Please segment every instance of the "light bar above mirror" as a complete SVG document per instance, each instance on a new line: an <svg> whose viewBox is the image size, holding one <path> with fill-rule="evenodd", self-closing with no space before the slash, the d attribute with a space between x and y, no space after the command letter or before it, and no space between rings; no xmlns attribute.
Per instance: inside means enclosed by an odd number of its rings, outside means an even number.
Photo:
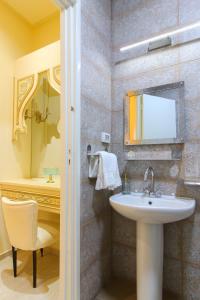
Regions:
<svg viewBox="0 0 200 300"><path fill-rule="evenodd" d="M173 36L180 33L188 31L194 29L198 27L200 27L200 21L193 23L183 27L174 29L174 30L169 31L147 39L131 44L127 46L121 47L120 50L122 52L130 50L139 46L140 46L153 42L161 40L165 38Z"/></svg>

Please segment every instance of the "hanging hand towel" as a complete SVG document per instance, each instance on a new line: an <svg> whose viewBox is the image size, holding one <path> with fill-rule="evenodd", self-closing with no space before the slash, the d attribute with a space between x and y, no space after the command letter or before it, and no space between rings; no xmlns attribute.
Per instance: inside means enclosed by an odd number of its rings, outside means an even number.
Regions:
<svg viewBox="0 0 200 300"><path fill-rule="evenodd" d="M99 161L99 156L97 155L93 156L90 157L89 168L89 178L97 178L98 169Z"/></svg>
<svg viewBox="0 0 200 300"><path fill-rule="evenodd" d="M96 185L95 189L97 190L106 189L113 190L118 187L122 185L121 178L120 179L118 164L116 155L112 153L109 153L105 151L98 151L100 152L95 153L99 155L99 165L98 169Z"/></svg>

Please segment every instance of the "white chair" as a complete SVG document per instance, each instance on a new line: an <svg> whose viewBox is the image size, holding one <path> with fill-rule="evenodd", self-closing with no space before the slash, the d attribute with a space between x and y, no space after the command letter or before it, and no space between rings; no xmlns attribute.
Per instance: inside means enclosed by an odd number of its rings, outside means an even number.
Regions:
<svg viewBox="0 0 200 300"><path fill-rule="evenodd" d="M43 257L43 248L47 247L51 245L57 241L58 235L58 231L53 227L49 225L49 224L45 226L44 224L38 226L38 206L37 202L32 200L20 201L14 201L4 197L2 199L2 206L5 223L9 239L12 246L13 266L14 277L18 276L17 275L17 249L32 251L33 259L33 287L36 288L37 282L37 250L41 250L41 254Z"/></svg>

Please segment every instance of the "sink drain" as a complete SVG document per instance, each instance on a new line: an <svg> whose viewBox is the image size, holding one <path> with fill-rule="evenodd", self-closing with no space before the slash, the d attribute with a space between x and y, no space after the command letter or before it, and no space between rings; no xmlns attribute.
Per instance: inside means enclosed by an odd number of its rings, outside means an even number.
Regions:
<svg viewBox="0 0 200 300"><path fill-rule="evenodd" d="M152 202L150 201L147 203L150 205L152 205Z"/></svg>

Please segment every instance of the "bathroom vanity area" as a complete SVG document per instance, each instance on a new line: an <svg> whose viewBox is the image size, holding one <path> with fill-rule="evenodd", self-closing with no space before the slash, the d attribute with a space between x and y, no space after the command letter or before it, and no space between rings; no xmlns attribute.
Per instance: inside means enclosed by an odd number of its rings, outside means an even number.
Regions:
<svg viewBox="0 0 200 300"><path fill-rule="evenodd" d="M59 40L19 58L15 61L14 70L12 134L10 141L15 152L19 175L5 176L0 180L0 196L16 202L32 200L36 201L38 205L38 222L54 226L59 233L60 227L60 175L59 177L61 144L60 135L60 64L60 42ZM59 257L59 241L50 247L48 251L53 252ZM9 252L10 246L8 242L4 252ZM3 226L1 234L7 236Z"/></svg>
<svg viewBox="0 0 200 300"><path fill-rule="evenodd" d="M131 247L134 247L135 257L132 256L132 263L135 269L135 279L137 287L137 300L149 299L150 300L161 300L163 292L164 264L164 245L165 233L164 226L171 226L166 224L189 218L194 213L196 202L192 197L183 197L180 191L177 191L176 180L182 177L182 183L184 178L184 174L180 167L182 162L185 139L185 91L184 82L180 81L164 85L150 87L139 90L128 91L124 97L123 134L123 155L120 161L124 160L124 174L125 186L130 185L126 190L122 188L122 192L110 197L110 203L115 212L113 213L114 219L114 226L121 226L123 223L131 221L121 219L118 214L137 223L129 226L135 226L136 229L134 233L127 226L122 229L118 228L112 229L116 232L126 231L126 235L134 235L135 242ZM168 190L163 182L168 176L171 181L171 185ZM131 246L128 241L124 238L122 243ZM118 219L121 220L118 225Z"/></svg>
<svg viewBox="0 0 200 300"><path fill-rule="evenodd" d="M0 272L0 298L10 299L23 298L27 299L31 297L35 299L41 298L46 300L57 299L59 291L60 241L60 195L61 135L60 122L61 100L61 56L60 13L59 4L51 1L39 2L30 0L27 7L25 3L18 1L6 1L0 1L0 31L1 51L0 55L1 67L0 101L1 105L0 112L0 142L1 146L0 153Z"/></svg>
<svg viewBox="0 0 200 300"><path fill-rule="evenodd" d="M56 179L55 183L47 183L45 178L35 178L31 179L20 179L0 181L0 191L1 197L6 197L10 199L17 200L24 200L22 201L31 200L35 200L38 204L39 210L56 214L60 214L60 181Z"/></svg>
<svg viewBox="0 0 200 300"><path fill-rule="evenodd" d="M21 173L21 177L12 178L11 176L0 181L0 195L14 201L24 201L33 200L37 202L38 206L38 221L53 224L59 232L60 224L60 178L59 174L60 166L60 153L61 149L60 130L59 126L60 122L60 41L57 41L19 58L15 62L14 75L13 104L13 123L12 142L17 154L18 164ZM57 243L55 247L59 254L59 244Z"/></svg>
<svg viewBox="0 0 200 300"><path fill-rule="evenodd" d="M7 179L1 180L0 185L1 196L16 200L35 200L39 206L39 210L49 213L60 214L60 180L59 176L60 162L60 131L59 127L60 117L60 41L57 41L33 52L17 59L15 63L14 85L13 122L13 144L19 151L18 158L23 178Z"/></svg>

